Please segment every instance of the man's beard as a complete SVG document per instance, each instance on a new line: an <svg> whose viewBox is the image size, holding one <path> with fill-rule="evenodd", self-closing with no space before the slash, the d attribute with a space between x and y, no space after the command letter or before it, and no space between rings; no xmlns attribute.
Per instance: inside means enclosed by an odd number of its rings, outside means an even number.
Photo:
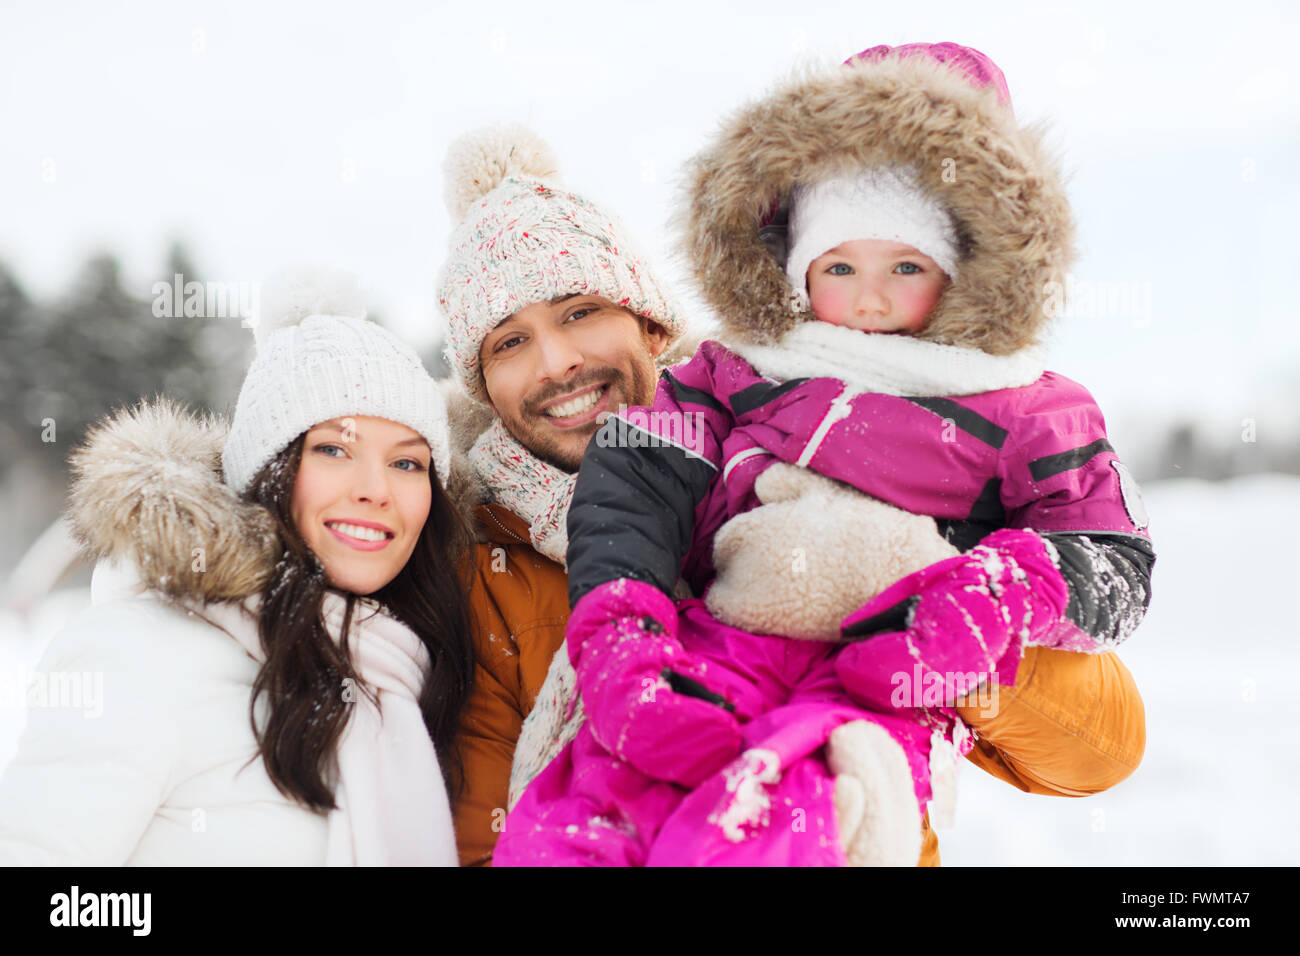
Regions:
<svg viewBox="0 0 1300 956"><path fill-rule="evenodd" d="M652 403L657 379L653 359L633 364L629 375L612 367L579 374L574 379L547 389L525 403L527 411L507 415L501 407L496 410L508 432L538 458L566 472L572 473L578 471L590 439L601 426L600 421L594 421L580 432L569 432L565 437L543 423L547 417L536 408L557 397L598 384L606 384L608 394L617 398L607 406L610 413L616 412L619 404L646 405ZM580 445L573 435L584 435Z"/></svg>

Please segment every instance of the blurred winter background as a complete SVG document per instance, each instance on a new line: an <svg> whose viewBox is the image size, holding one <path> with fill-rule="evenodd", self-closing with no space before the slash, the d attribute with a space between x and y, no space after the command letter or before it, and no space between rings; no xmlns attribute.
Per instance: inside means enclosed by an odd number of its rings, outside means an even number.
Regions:
<svg viewBox="0 0 1300 956"><path fill-rule="evenodd" d="M0 9L0 338L0 478L6 534L0 537L0 767L23 720L16 682L67 613L86 600L86 580L58 526L67 456L87 425L113 406L160 391L222 411L232 407L252 339L231 307L169 318L154 283L202 281L246 301L264 276L295 261L347 265L373 286L373 316L409 339L436 369L442 327L433 290L451 226L441 198L440 160L454 135L491 121L528 121L553 143L568 182L619 212L706 325L672 255L676 173L724 114L806 62L839 60L871 44L953 39L984 50L1005 70L1020 118L1047 121L1070 174L1082 253L1049 364L1089 386L1107 414L1113 443L1143 483L1159 554L1150 617L1122 652L1144 692L1150 742L1142 769L1111 792L1080 800L1029 797L972 770L964 772L955 828L940 835L945 864L1293 864L1300 842L1283 809L1300 772L1289 735L1298 711L1287 683L1300 669L1291 554L1300 512L1300 317L1291 288L1300 251L1300 77L1293 57L1300 17L1287 3L1090 4L786 2L399 3L7 2Z"/></svg>

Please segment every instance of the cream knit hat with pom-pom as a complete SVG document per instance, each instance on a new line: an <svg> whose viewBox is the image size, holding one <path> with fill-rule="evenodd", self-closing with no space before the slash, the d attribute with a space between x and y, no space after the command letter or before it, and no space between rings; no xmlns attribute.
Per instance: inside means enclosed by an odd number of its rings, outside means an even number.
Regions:
<svg viewBox="0 0 1300 956"><path fill-rule="evenodd" d="M598 295L662 325L674 341L686 328L677 304L630 245L623 227L581 196L559 188L555 157L545 142L526 126L508 125L475 130L452 143L444 163L445 197L454 225L450 254L438 280L439 303L449 325L448 363L456 370L470 395L484 401L487 397L480 368L479 350L486 335L505 318L530 305L573 293Z"/></svg>
<svg viewBox="0 0 1300 956"><path fill-rule="evenodd" d="M242 386L222 459L225 482L242 494L259 471L300 434L324 421L351 416L373 416L408 426L428 441L435 470L444 486L448 478L450 454L447 415L442 393L413 350L385 329L365 319L362 294L356 278L347 273L321 269L304 269L282 275L266 284L255 330L258 350Z"/></svg>

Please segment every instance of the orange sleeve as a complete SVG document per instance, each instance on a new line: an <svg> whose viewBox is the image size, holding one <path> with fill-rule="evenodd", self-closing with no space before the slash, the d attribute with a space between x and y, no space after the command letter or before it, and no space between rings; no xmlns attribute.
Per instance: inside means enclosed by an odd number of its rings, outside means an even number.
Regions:
<svg viewBox="0 0 1300 956"><path fill-rule="evenodd" d="M463 867L488 864L505 817L512 759L523 721L520 702L519 654L506 622L489 589L481 566L478 575L471 583L470 597L475 620L474 639L476 658L474 686L462 720L457 743L463 770L461 789L453 804L453 816L460 863Z"/></svg>
<svg viewBox="0 0 1300 956"><path fill-rule="evenodd" d="M1051 795L1084 796L1104 791L1128 777L1138 767L1144 752L1146 735L1144 706L1133 677L1114 653L1087 654L1033 647L1027 648L1013 687L999 687L983 702L973 696L959 702L958 711L978 737L968 758L983 769L1026 792Z"/></svg>
<svg viewBox="0 0 1300 956"><path fill-rule="evenodd" d="M522 725L516 697L494 672L480 662L476 667L475 686L463 720L459 741L464 783L453 810L455 830L461 866L488 864L505 817L509 782L514 750Z"/></svg>

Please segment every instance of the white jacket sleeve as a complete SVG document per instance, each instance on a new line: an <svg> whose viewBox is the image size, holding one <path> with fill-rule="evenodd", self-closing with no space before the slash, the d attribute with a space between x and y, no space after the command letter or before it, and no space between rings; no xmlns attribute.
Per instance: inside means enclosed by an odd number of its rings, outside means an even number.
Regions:
<svg viewBox="0 0 1300 956"><path fill-rule="evenodd" d="M171 787L183 737L185 683L174 666L185 647L174 631L183 625L173 611L145 598L93 607L73 620L53 641L31 677L27 723L14 758L0 777L0 865L121 865L127 861Z"/></svg>

